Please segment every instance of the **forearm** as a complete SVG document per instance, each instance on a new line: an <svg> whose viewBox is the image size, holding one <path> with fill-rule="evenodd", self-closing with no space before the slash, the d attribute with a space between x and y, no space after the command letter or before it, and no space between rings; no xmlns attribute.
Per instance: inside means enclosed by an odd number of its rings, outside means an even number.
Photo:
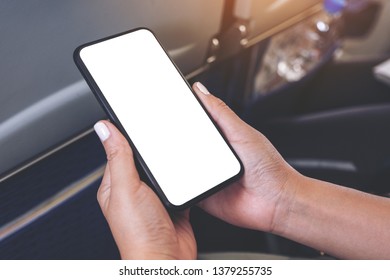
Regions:
<svg viewBox="0 0 390 280"><path fill-rule="evenodd" d="M352 259L390 259L390 199L379 197L351 189L320 181L301 176L297 177L286 192L290 192L277 213L274 232L280 235L325 252L336 257Z"/></svg>

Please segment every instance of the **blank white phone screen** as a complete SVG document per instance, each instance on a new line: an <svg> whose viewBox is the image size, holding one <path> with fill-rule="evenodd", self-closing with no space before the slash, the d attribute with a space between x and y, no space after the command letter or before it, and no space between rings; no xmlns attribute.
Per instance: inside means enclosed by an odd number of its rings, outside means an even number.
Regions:
<svg viewBox="0 0 390 280"><path fill-rule="evenodd" d="M80 57L135 146L168 200L172 204L178 206L183 204L236 175L240 172L240 164L173 64L151 32L143 28L135 31L85 47L80 52Z"/></svg>

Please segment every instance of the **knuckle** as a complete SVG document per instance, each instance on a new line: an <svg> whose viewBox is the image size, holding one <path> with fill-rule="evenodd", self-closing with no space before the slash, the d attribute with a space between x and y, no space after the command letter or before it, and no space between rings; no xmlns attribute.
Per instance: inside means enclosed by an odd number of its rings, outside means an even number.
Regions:
<svg viewBox="0 0 390 280"><path fill-rule="evenodd" d="M218 122L218 120L221 116L227 112L230 112L231 110L225 102L220 99L216 99L215 103L214 104L214 111L216 112L216 116L215 116L217 119Z"/></svg>
<svg viewBox="0 0 390 280"><path fill-rule="evenodd" d="M220 99L218 98L217 97L215 104L216 107L223 109L227 107L226 103Z"/></svg>
<svg viewBox="0 0 390 280"><path fill-rule="evenodd" d="M215 107L219 110L217 111L221 111L230 110L230 109L226 104L225 102L220 99L217 99L215 105Z"/></svg>
<svg viewBox="0 0 390 280"><path fill-rule="evenodd" d="M110 188L110 186L106 184L101 184L101 185L98 190L97 195L97 200L100 206L103 211L106 209L106 206L108 199Z"/></svg>
<svg viewBox="0 0 390 280"><path fill-rule="evenodd" d="M122 144L118 144L110 146L107 151L107 159L108 161L112 161L113 160L121 155L126 155L130 154L129 149L124 143L120 143Z"/></svg>

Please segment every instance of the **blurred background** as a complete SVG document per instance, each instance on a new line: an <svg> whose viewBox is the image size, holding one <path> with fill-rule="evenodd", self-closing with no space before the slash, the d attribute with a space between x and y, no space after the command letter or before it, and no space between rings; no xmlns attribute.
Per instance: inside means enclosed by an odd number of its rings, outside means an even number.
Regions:
<svg viewBox="0 0 390 280"><path fill-rule="evenodd" d="M93 123L106 117L74 65L72 57L73 49L84 43L141 26L153 30L189 82L200 81L230 106L239 116L266 135L291 165L303 174L384 196L390 195L390 130L386 128L390 118L390 99L389 70L377 66L390 59L390 0L261 0L173 0L51 1L46 0L14 1L5 0L0 3L0 160L0 259L118 259L119 255L106 223L97 205L96 194L105 164L105 156L100 143L92 129ZM191 215L200 253L219 252L249 252L279 254L295 258L328 258L320 252L273 235L233 227L194 208Z"/></svg>

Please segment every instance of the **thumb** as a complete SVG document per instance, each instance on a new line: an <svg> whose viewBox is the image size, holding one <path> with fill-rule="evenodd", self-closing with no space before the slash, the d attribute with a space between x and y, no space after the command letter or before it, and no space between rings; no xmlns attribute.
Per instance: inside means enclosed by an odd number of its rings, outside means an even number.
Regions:
<svg viewBox="0 0 390 280"><path fill-rule="evenodd" d="M114 125L107 121L100 121L95 124L94 128L100 139L104 147L107 156L108 164L106 168L109 168L111 191L111 195L123 195L124 192L133 191L135 190L129 190L127 186L139 186L140 180L135 165L132 151L127 141Z"/></svg>

